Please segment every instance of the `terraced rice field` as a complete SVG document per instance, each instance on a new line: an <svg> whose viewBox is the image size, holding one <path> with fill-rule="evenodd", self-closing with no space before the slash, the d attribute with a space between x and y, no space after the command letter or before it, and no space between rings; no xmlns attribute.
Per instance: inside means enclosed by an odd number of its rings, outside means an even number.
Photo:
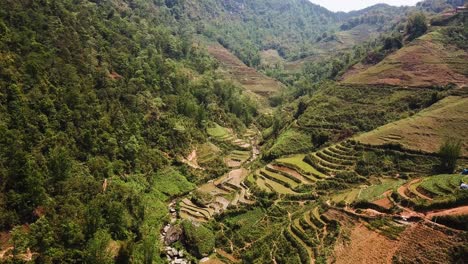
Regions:
<svg viewBox="0 0 468 264"><path fill-rule="evenodd" d="M412 182L408 187L409 192L410 192L415 195L415 196L424 200L431 200L433 199L427 196L422 193L419 192L418 188L422 181L422 179L418 179L418 180Z"/></svg>
<svg viewBox="0 0 468 264"><path fill-rule="evenodd" d="M283 175L272 172L265 169L261 169L260 171L259 169L259 174L273 181L275 181L283 185L288 186L291 188L294 188L300 184L290 178L283 176Z"/></svg>
<svg viewBox="0 0 468 264"><path fill-rule="evenodd" d="M236 206L243 204L252 204L255 202L250 199L251 195L249 188L244 184L244 180L247 178L249 171L243 168L239 169L233 170L219 178L211 181L199 187L197 191L204 194L203 197L203 202L205 207L201 208L200 206L194 205L190 200L185 199L180 202L180 216L185 219L190 219L196 221L206 221L213 217L214 214L218 214L226 210L229 205Z"/></svg>
<svg viewBox="0 0 468 264"><path fill-rule="evenodd" d="M187 219L204 222L208 221L212 216L214 212L214 210L210 208L201 208L193 204L190 200L186 199L185 199L180 202L180 209L179 214L181 218Z"/></svg>
<svg viewBox="0 0 468 264"><path fill-rule="evenodd" d="M258 72L254 69L247 66L228 50L218 44L213 44L208 47L208 52L218 60L228 76L231 76L234 80L238 82L247 90L259 96L268 98L270 96L283 90L284 86L279 82Z"/></svg>
<svg viewBox="0 0 468 264"><path fill-rule="evenodd" d="M461 156L468 157L468 141L464 140L468 137L468 124L467 120L468 112L468 98L460 96L448 96L424 110L412 116L380 127L374 130L360 135L355 138L357 141L374 146L380 146L385 144L394 143L400 144L403 148L417 151L421 151L429 153L436 153L447 138L452 138L462 140Z"/></svg>
<svg viewBox="0 0 468 264"><path fill-rule="evenodd" d="M237 162L243 163L247 161L251 156L251 152L249 151L245 151L235 150L233 151L232 151L228 157L232 160L235 161L239 161Z"/></svg>
<svg viewBox="0 0 468 264"><path fill-rule="evenodd" d="M258 187L262 190L270 193L273 192L269 186L267 186L267 184L266 180L262 177L257 177L256 181L255 181Z"/></svg>
<svg viewBox="0 0 468 264"><path fill-rule="evenodd" d="M414 202L418 204L422 201L428 202L432 203L452 197L456 190L458 190L461 183L468 180L467 176L453 174L451 175L438 175L422 178L414 179L401 186L397 190L398 194L403 198Z"/></svg>
<svg viewBox="0 0 468 264"><path fill-rule="evenodd" d="M293 231L291 224L286 231L285 230L286 234L285 236L289 236L291 241L294 245L299 251L303 250L307 253L308 259L301 259L301 262L305 264L308 263L313 264L314 262L314 254L312 250L308 245L303 242L301 238L296 235Z"/></svg>
<svg viewBox="0 0 468 264"><path fill-rule="evenodd" d="M265 169L285 176L289 178L293 178L299 181L304 184L311 184L317 181L316 177L301 174L295 170L290 168L278 165L272 164L268 164L265 168Z"/></svg>
<svg viewBox="0 0 468 264"><path fill-rule="evenodd" d="M292 235L298 245L299 246L307 250L309 256L315 261L319 262L327 257L329 251L333 246L340 232L336 225L329 221L328 218L322 219L319 206L313 206L300 213L294 215L288 228L288 232Z"/></svg>
<svg viewBox="0 0 468 264"><path fill-rule="evenodd" d="M390 190L395 190L399 187L405 183L405 181L403 180L384 179L380 184L369 186L363 189L362 190L357 198L360 200L364 200L370 202L371 202L384 197L384 193L385 193Z"/></svg>
<svg viewBox="0 0 468 264"><path fill-rule="evenodd" d="M221 126L215 123L213 123L212 127L207 128L207 133L212 137L218 140L223 141L227 141L233 139L233 137L232 132L228 129Z"/></svg>
<svg viewBox="0 0 468 264"><path fill-rule="evenodd" d="M350 204L357 200L359 195L362 190L363 189L357 188L356 188L343 192L339 193L336 195L332 196L331 200L336 203L343 201L347 204Z"/></svg>
<svg viewBox="0 0 468 264"><path fill-rule="evenodd" d="M356 157L358 153L355 151L354 146L349 142L342 142L342 143L335 145L314 153L308 154L304 160L306 162L313 167L318 171L325 175L334 176L339 173L346 172L353 172L357 157Z"/></svg>
<svg viewBox="0 0 468 264"><path fill-rule="evenodd" d="M459 189L460 184L466 179L468 180L468 176L461 175L455 174L457 175L439 175L430 177L425 179L420 183L418 187L426 194L432 197L441 196L452 194L455 190Z"/></svg>
<svg viewBox="0 0 468 264"><path fill-rule="evenodd" d="M259 175L258 176L257 174L258 178L263 178L264 184L266 186L272 191L281 194L297 195L298 193L295 192L288 187L282 184ZM257 183L258 185L258 181L257 179Z"/></svg>
<svg viewBox="0 0 468 264"><path fill-rule="evenodd" d="M202 144L197 147L198 163L202 165L208 163L216 158L219 153L220 153L220 149L218 147L211 143L204 143L206 144Z"/></svg>
<svg viewBox="0 0 468 264"><path fill-rule="evenodd" d="M317 178L326 178L327 176L320 172L316 169L304 161L305 155L300 154L302 155L297 155L287 158L277 159L276 162L277 164L288 167L292 169L298 170L301 174L306 175L311 175Z"/></svg>

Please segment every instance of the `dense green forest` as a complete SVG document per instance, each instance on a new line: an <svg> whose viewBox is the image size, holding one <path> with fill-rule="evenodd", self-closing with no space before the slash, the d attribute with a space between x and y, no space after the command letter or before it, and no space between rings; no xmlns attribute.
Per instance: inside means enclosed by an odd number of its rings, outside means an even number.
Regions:
<svg viewBox="0 0 468 264"><path fill-rule="evenodd" d="M170 169L175 156L186 152L191 144L205 141L204 127L212 120L240 129L251 121L257 111L234 85L220 79L215 72L217 64L202 48L192 45L191 33L175 19L166 5L145 1L2 1L0 8L0 227L4 231L26 223L31 231L26 233L20 228L14 232L20 250L26 246L39 253L41 263L73 262L106 263L110 260L100 248L111 239L125 241L125 245L119 255L124 263L128 258L142 264L143 258L159 259L158 242L153 230L158 230L166 214L164 201L169 197L189 191L194 186L186 180L191 175L179 168ZM169 169L171 173L170 181L156 176ZM187 182L173 191L168 191L172 182ZM104 179L109 179L107 190L103 190Z"/></svg>
<svg viewBox="0 0 468 264"><path fill-rule="evenodd" d="M187 13L190 21L196 24L198 32L216 40L229 49L249 66L258 66L260 62L259 51L270 49L277 50L281 56L287 59L298 59L309 55L313 50L312 45L318 37L324 33L333 31L339 19L336 14L318 6L312 4L306 0L281 1L277 0L270 1L266 0L243 1L245 0L217 1L203 0L201 1L181 1L179 7L174 7Z"/></svg>

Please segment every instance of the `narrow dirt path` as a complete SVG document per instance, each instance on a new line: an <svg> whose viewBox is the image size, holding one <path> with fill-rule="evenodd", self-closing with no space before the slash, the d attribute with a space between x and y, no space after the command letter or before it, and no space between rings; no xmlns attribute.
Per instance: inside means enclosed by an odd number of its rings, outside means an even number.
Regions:
<svg viewBox="0 0 468 264"><path fill-rule="evenodd" d="M415 179L401 186L397 189L398 194L405 198L405 199L410 200L412 199L406 194L406 190L409 189L409 186L421 180L422 179Z"/></svg>
<svg viewBox="0 0 468 264"><path fill-rule="evenodd" d="M9 247L7 248L2 251L0 251L0 260L4 259L5 256L7 252L11 251L12 249L13 251L13 247Z"/></svg>

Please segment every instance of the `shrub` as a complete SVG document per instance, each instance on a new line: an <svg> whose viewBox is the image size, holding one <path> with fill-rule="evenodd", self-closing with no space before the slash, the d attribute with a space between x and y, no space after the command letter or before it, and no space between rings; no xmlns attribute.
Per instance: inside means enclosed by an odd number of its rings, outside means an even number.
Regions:
<svg viewBox="0 0 468 264"><path fill-rule="evenodd" d="M426 33L427 29L428 29L426 16L422 13L415 13L409 17L408 22L406 28L406 33L408 37L408 40L411 41Z"/></svg>
<svg viewBox="0 0 468 264"><path fill-rule="evenodd" d="M440 158L440 168L441 172L446 173L453 173L456 167L457 161L461 153L461 141L459 140L449 139L444 142L440 148L438 153Z"/></svg>
<svg viewBox="0 0 468 264"><path fill-rule="evenodd" d="M185 238L185 243L188 250L194 255L198 257L205 257L209 255L213 250L215 246L215 236L213 231L201 224L197 226L187 221L182 222Z"/></svg>

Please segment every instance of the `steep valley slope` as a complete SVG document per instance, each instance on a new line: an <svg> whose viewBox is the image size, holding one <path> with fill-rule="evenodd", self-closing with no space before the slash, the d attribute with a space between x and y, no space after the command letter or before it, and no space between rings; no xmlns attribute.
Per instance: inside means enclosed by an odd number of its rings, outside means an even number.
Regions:
<svg viewBox="0 0 468 264"><path fill-rule="evenodd" d="M120 0L8 1L0 1L0 263L93 263L222 264L255 263L290 264L339 263L464 263L468 255L468 193L466 189L468 160L467 13L454 11L463 0L426 0L411 8L379 5L348 13L334 13L304 0L234 0L166 1ZM411 41L411 19L423 19L414 27L428 28Z"/></svg>

